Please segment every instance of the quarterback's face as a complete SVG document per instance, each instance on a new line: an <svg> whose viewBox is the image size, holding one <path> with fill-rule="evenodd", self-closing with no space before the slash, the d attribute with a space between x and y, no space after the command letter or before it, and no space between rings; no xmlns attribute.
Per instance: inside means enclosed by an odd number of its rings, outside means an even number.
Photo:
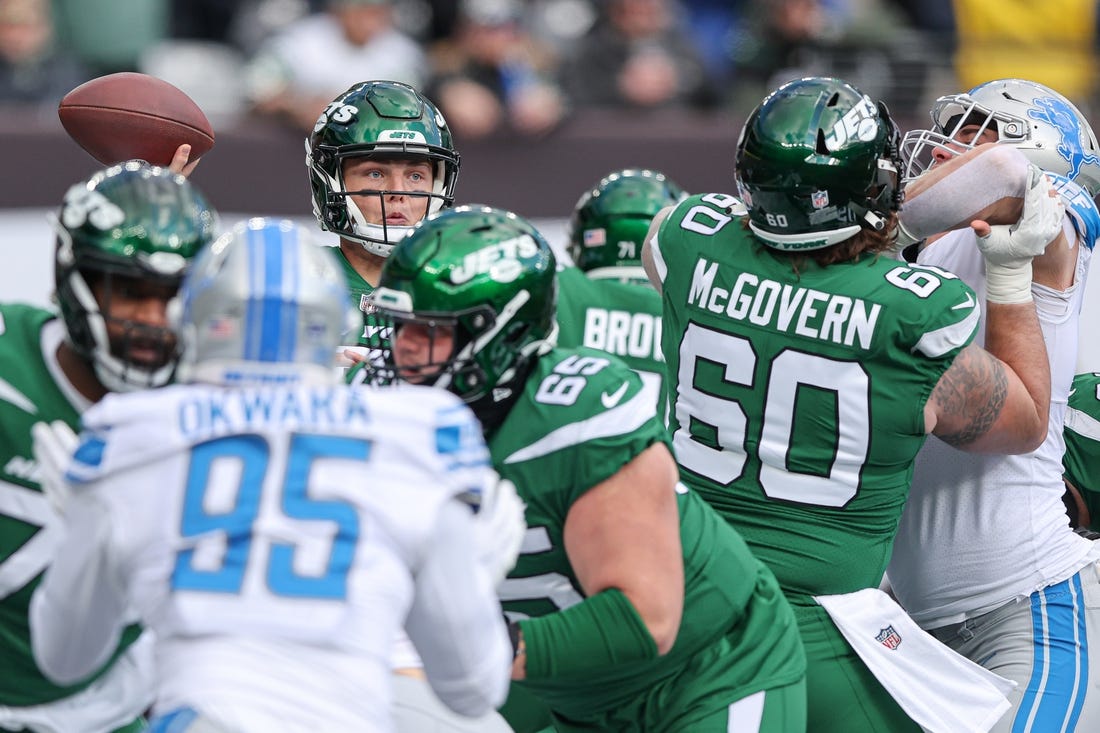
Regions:
<svg viewBox="0 0 1100 733"><path fill-rule="evenodd" d="M433 185L433 166L428 160L406 159L379 160L372 158L352 158L344 162L343 173L345 190L357 193L351 197L369 224L405 227L414 225L426 216L432 199L424 194L431 193Z"/></svg>
<svg viewBox="0 0 1100 733"><path fill-rule="evenodd" d="M445 324L420 322L407 322L396 325L393 347L393 357L397 370L397 376L403 380L414 384L431 383L442 370L452 355L455 341L453 327Z"/></svg>

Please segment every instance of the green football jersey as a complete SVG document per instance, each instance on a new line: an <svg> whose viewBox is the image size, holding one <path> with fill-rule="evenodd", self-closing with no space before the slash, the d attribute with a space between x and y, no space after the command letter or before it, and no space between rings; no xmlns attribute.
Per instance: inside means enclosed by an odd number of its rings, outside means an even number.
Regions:
<svg viewBox="0 0 1100 733"><path fill-rule="evenodd" d="M695 494L686 490L678 496L686 587L682 622L672 651L656 660L620 665L595 674L516 683L538 696L559 715L595 731L609 711L619 715L625 706L638 706L640 715L667 721L710 698L722 709L738 697L799 680L804 673L804 659L794 617L771 573L750 554L742 539ZM513 482L526 505L527 532L522 555L499 591L506 614L519 619L547 614L583 601L585 597L564 549L563 528L570 508L585 492L610 477L650 445L667 441L667 432L655 413L653 390L622 362L598 350L556 349L541 358L504 422L488 439L495 469ZM692 665L703 653L715 655L706 664ZM668 730L656 722L645 730Z"/></svg>
<svg viewBox="0 0 1100 733"><path fill-rule="evenodd" d="M1074 379L1069 399L1065 422L1064 436L1066 447L1063 459L1064 475L1078 490L1091 516L1089 529L1100 532L1100 372L1078 374Z"/></svg>
<svg viewBox="0 0 1100 733"><path fill-rule="evenodd" d="M661 297L655 290L647 285L620 282L616 280L591 278L578 268L569 266L557 271L558 287L557 321L559 328L558 344L563 347L585 346L614 354L646 379L653 379L659 386L658 410L662 420L666 412L664 377L665 364L661 344Z"/></svg>
<svg viewBox="0 0 1100 733"><path fill-rule="evenodd" d="M344 344L340 349L351 348L364 353L365 360L353 366L346 371L345 380L352 384L361 383L370 376L368 365L380 363L392 340L392 326L379 316L371 298L375 288L358 273L347 259L341 250L337 250L338 259L343 269L349 288L351 305L362 314L362 330L358 333L349 333L345 335Z"/></svg>
<svg viewBox="0 0 1100 733"><path fill-rule="evenodd" d="M846 593L880 584L909 488L915 456L926 438L923 408L937 381L975 334L981 313L973 291L954 275L932 267L911 265L880 255L821 268L807 258L795 272L790 261L762 244L742 226L747 212L740 200L725 194L702 194L683 201L661 225L653 253L663 284L664 322L663 347L667 359L671 407L669 426L682 477L741 532L754 554L773 570L788 595Z"/></svg>
<svg viewBox="0 0 1100 733"><path fill-rule="evenodd" d="M377 317L377 313L371 301L371 296L376 289L357 272L341 251L337 249L338 259L342 267L349 289L351 305L363 315L363 330L357 334L351 333L346 335L345 344L373 349L388 347L390 336L386 323Z"/></svg>
<svg viewBox="0 0 1100 733"><path fill-rule="evenodd" d="M54 316L51 312L30 306L1 304L0 309L0 661L0 705L22 707L41 704L67 697L87 687L103 670L84 682L70 686L58 686L43 677L36 666L31 648L28 612L31 596L49 562L55 541L51 530L43 528L53 512L40 488L38 469L33 457L31 429L35 422L62 420L78 431L80 414L57 384L52 373L59 368L53 353L44 354L43 328ZM123 636L119 652L135 640L141 630L132 626Z"/></svg>

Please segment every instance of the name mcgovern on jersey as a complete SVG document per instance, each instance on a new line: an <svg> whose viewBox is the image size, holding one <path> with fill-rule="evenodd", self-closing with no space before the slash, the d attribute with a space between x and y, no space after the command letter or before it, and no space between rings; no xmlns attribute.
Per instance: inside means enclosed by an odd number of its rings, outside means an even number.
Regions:
<svg viewBox="0 0 1100 733"><path fill-rule="evenodd" d="M747 272L740 272L731 290L713 286L719 270L719 263L701 258L696 264L688 294L688 305L737 320L769 327L801 336L851 346L856 345L865 350L870 349L881 306L864 300L776 282Z"/></svg>

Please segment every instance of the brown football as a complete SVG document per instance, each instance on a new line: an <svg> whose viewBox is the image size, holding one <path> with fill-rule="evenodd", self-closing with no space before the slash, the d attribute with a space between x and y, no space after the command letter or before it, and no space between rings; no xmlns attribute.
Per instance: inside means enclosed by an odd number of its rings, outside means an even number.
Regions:
<svg viewBox="0 0 1100 733"><path fill-rule="evenodd" d="M132 159L141 159L152 164L167 166L179 145L189 143L192 147L190 159L194 162L214 146L214 132L204 113L188 95L173 85L159 78L135 72L120 72L92 79L69 92L60 102L58 112L61 123L72 139L101 163L109 165Z"/></svg>

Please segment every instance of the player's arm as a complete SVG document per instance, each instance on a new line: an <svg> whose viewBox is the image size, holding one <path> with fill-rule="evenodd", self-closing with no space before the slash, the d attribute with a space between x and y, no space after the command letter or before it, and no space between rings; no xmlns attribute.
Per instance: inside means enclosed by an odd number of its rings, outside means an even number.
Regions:
<svg viewBox="0 0 1100 733"><path fill-rule="evenodd" d="M442 506L425 556L415 571L415 596L404 626L422 659L428 680L440 700L457 713L469 716L481 716L504 703L508 688L512 651L502 612L493 590L491 580L475 554L476 541L473 515L468 506L452 499Z"/></svg>
<svg viewBox="0 0 1100 733"><path fill-rule="evenodd" d="M1065 488L1063 499L1071 525L1074 529L1091 527L1092 517L1088 505L1078 488L1069 480L1063 477Z"/></svg>
<svg viewBox="0 0 1100 733"><path fill-rule="evenodd" d="M674 460L664 443L648 447L611 477L586 492L571 506L564 527L564 544L569 559L587 599L562 611L519 623L526 654L517 656L512 678L548 677L650 658L669 652L677 638L683 607L684 576L678 510L675 488L678 474Z"/></svg>
<svg viewBox="0 0 1100 733"><path fill-rule="evenodd" d="M1024 213L1024 202L1029 181L1029 162L1022 152L1008 144L985 143L935 166L905 186L906 201L899 215L900 222L905 231L918 239L969 226L978 237L987 237L993 225L1018 226ZM1064 213L1058 226L1045 243L1045 250L1033 259L1033 281L1061 291L1073 285L1076 270L1077 238ZM1057 193L1048 186L1047 195L1057 197Z"/></svg>
<svg viewBox="0 0 1100 733"><path fill-rule="evenodd" d="M972 344L962 350L936 384L925 407L926 430L954 447L970 452L1013 454L1029 452L1037 448L1046 437L1050 394L1049 366L1033 307L1017 306L990 306L986 338L989 351ZM1011 312L998 314L1004 308ZM1006 325L995 326L995 321Z"/></svg>
<svg viewBox="0 0 1100 733"><path fill-rule="evenodd" d="M651 221L650 226L643 242L641 256L643 267L651 283L658 293L662 292L663 286L663 269L658 262L659 252L657 241L659 229L662 223L674 209L675 205L666 207L658 212Z"/></svg>
<svg viewBox="0 0 1100 733"><path fill-rule="evenodd" d="M69 685L87 677L104 665L117 647L123 630L127 623L127 599L120 569L112 560L109 540L111 529L107 508L90 496L76 496L67 505L64 517L64 537L31 600L30 619L32 647L37 664L45 676L57 684Z"/></svg>

